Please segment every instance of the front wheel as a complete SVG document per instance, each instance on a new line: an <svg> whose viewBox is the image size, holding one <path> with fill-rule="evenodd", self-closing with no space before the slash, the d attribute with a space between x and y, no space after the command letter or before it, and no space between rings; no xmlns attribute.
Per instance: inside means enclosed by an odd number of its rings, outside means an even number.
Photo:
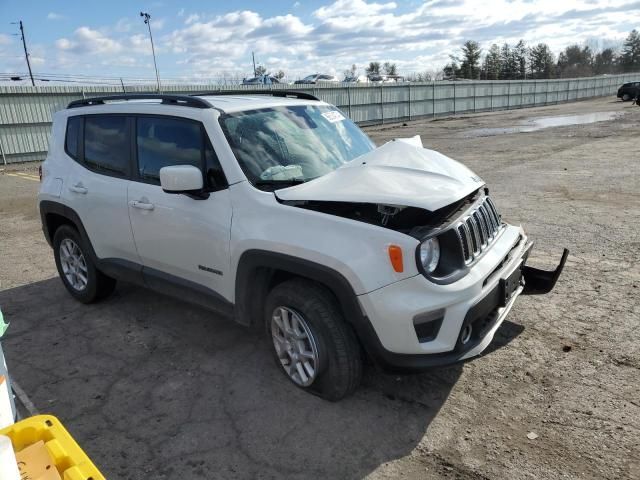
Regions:
<svg viewBox="0 0 640 480"><path fill-rule="evenodd" d="M622 101L628 101L632 98L631 97L629 94L625 93L622 97Z"/></svg>
<svg viewBox="0 0 640 480"><path fill-rule="evenodd" d="M68 225L63 225L56 230L53 241L54 255L59 275L66 288L73 297L83 303L91 303L107 296L115 289L116 281L98 270L88 254L88 248L75 228Z"/></svg>
<svg viewBox="0 0 640 480"><path fill-rule="evenodd" d="M359 344L351 327L347 324L333 295L321 285L302 279L293 279L278 285L268 294L265 309L265 322L276 363L284 374L298 387L331 401L337 401L352 393L359 385L362 374L362 354Z"/></svg>

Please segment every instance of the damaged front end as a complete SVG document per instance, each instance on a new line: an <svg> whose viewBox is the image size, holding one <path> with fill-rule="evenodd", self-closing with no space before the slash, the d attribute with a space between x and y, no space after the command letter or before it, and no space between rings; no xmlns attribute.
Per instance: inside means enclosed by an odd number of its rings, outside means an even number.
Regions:
<svg viewBox="0 0 640 480"><path fill-rule="evenodd" d="M362 202L350 202L307 200L279 200L282 204L319 212L382 227L403 233L418 239L422 238L425 234L446 224L475 200L480 194L482 190L478 190L451 204L434 211L416 207Z"/></svg>
<svg viewBox="0 0 640 480"><path fill-rule="evenodd" d="M404 141L392 141L317 179L275 191L276 198L282 204L375 225L411 236L419 242L415 252L416 263L420 272L434 283L442 285L453 283L468 274L470 270L495 244L508 226L503 221L482 180L465 166L441 154ZM525 265L531 245L528 245L519 268L509 280L514 285L504 285L503 293L507 295L522 287L522 294L540 294L548 292L554 287L569 253L565 250L560 264L554 271L548 272Z"/></svg>
<svg viewBox="0 0 640 480"><path fill-rule="evenodd" d="M524 283L523 295L532 295L547 294L553 289L563 270L570 251L565 247L561 259L557 267L553 270L549 271L543 270L528 266L523 265L522 270L522 275Z"/></svg>

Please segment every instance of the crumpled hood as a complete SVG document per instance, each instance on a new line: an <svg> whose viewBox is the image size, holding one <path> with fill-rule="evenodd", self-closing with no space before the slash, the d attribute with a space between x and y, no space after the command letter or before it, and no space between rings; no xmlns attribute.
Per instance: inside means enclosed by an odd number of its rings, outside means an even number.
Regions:
<svg viewBox="0 0 640 480"><path fill-rule="evenodd" d="M389 142L378 148L355 159L334 171L309 182L275 191L276 196L282 201L313 201L369 203L415 207L433 211L448 205L470 194L482 186L484 182L468 168L456 161L437 152L397 140Z"/></svg>

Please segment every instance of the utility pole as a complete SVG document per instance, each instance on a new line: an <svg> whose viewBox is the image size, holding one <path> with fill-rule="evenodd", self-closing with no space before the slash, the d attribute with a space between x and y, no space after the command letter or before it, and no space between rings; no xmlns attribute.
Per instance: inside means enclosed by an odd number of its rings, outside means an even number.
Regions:
<svg viewBox="0 0 640 480"><path fill-rule="evenodd" d="M18 22L21 34L21 37L24 49L25 56L31 81L33 87L35 84L30 64L29 56L26 44L26 42L24 32L23 23L21 20Z"/></svg>
<svg viewBox="0 0 640 480"><path fill-rule="evenodd" d="M158 70L156 60L154 45L151 31L150 22L151 17L148 13L144 12L140 12L140 16L144 18L144 23L147 24L149 33L152 50L155 71L156 75L157 85L157 90L159 94L161 92L161 88Z"/></svg>
<svg viewBox="0 0 640 480"><path fill-rule="evenodd" d="M256 71L255 56L253 50L252 53L252 57L253 65L254 77L256 77L257 76Z"/></svg>

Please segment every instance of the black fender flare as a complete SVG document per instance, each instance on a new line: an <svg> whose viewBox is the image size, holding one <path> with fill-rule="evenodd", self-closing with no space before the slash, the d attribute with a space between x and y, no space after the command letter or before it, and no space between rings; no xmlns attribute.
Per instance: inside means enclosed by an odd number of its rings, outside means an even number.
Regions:
<svg viewBox="0 0 640 480"><path fill-rule="evenodd" d="M355 326L364 316L354 290L348 281L342 274L331 268L315 262L282 253L257 249L251 249L242 253L239 259L236 271L235 290L235 302L236 321L247 326L253 324L256 318L261 318L263 306L272 272L281 271L315 281L321 284L334 294L340 305L347 321Z"/></svg>
<svg viewBox="0 0 640 480"><path fill-rule="evenodd" d="M237 268L234 312L236 321L248 326L255 324L254 319L263 317L264 303L271 279L269 272L282 271L318 282L327 288L337 299L347 322L352 326L359 341L370 359L383 370L393 372L424 371L425 355L396 354L385 350L374 328L366 314L362 309L357 296L349 282L342 274L327 266L286 254L257 249L245 251L240 257ZM434 363L443 363L439 358Z"/></svg>
<svg viewBox="0 0 640 480"><path fill-rule="evenodd" d="M66 205L54 201L44 200L39 203L39 207L43 230L45 238L51 247L53 244L53 232L49 231L49 223L46 217L50 214L55 214L64 218L76 227L83 240L89 247L92 260L98 261L98 260L89 237L79 216L76 211Z"/></svg>

